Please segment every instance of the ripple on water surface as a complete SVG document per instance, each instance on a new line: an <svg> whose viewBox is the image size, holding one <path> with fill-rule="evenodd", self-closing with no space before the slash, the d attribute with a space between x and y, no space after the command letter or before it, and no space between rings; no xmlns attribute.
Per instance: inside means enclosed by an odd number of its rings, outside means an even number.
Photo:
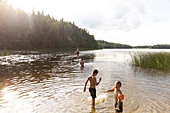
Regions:
<svg viewBox="0 0 170 113"><path fill-rule="evenodd" d="M110 49L106 50L84 51L80 52L80 58L83 58L85 61L85 68L81 70L78 63L72 61L75 57L74 53L51 54L31 55L15 55L0 57L0 70L1 68L0 77L0 112L4 113L19 112L29 113L34 112L42 113L47 112L93 112L91 111L100 112L114 112L114 100L113 93L104 94L103 91L113 88L115 80L120 80L122 83L122 91L125 95L125 99L123 101L124 108L124 112L131 113L151 113L149 112L158 113L162 112L169 113L170 109L170 96L169 98L170 90L170 86L169 82L170 78L170 73L166 73L157 71L140 69L140 70L134 68L129 65L129 58L130 58L128 50L114 50ZM100 71L96 78L102 77L102 81L97 88L97 96L104 100L97 103L95 111L91 109L91 100L87 100L90 96L88 90L88 86L86 93L83 92L84 84L88 77L92 72L95 67Z"/></svg>

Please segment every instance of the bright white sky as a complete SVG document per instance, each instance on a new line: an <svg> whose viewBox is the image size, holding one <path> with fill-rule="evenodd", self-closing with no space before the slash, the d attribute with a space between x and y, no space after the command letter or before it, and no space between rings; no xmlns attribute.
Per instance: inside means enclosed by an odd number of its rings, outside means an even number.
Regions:
<svg viewBox="0 0 170 113"><path fill-rule="evenodd" d="M62 18L66 21L76 22L74 23L82 28L86 28L89 33L94 35L96 40L106 40L104 41L119 43L133 45L131 46L139 45L143 45L166 44L170 44L170 0L9 0L7 1L16 8L18 7L23 10L27 12L31 12L34 7L34 11L44 11L44 14L49 14L55 18L59 20Z"/></svg>

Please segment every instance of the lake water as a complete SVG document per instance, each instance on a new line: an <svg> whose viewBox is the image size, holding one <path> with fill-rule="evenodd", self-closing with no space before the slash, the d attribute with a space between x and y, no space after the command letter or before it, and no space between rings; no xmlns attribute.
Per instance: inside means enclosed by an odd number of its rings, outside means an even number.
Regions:
<svg viewBox="0 0 170 113"><path fill-rule="evenodd" d="M102 50L80 51L80 58L83 58L85 61L85 68L80 70L80 66L77 62L73 62L73 59L75 59L75 52L60 52L55 54L25 55L13 55L0 57L0 113L65 113L65 112L69 113L76 112L74 113L89 112L114 112L114 100L113 93L103 93L103 91L109 90L114 86L114 82L118 80L122 81L122 85L121 89L125 97L123 101L124 113L170 113L170 73L156 70L150 70L146 69L136 68L130 65L130 58L129 51L133 54L134 52L139 51L151 52L158 51L165 51L170 52L169 48L165 50L151 49L104 49ZM98 69L99 71L97 78L101 77L102 79L101 83L97 87L97 94L96 109L91 109L91 99L90 95L88 91L89 84L88 84L86 92L83 92L84 85L87 78L92 72L94 68Z"/></svg>

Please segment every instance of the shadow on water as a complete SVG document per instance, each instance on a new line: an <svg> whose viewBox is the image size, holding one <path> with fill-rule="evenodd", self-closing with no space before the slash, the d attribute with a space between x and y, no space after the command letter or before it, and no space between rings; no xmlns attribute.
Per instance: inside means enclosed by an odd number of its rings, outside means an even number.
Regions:
<svg viewBox="0 0 170 113"><path fill-rule="evenodd" d="M78 72L77 65L77 63L71 61L76 58L74 54L75 53L61 53L59 54L49 54L31 55L15 55L0 57L0 75L1 79L0 80L2 82L7 80L4 79L8 79L11 78L15 76L26 76L30 75L34 77L34 79L38 80L38 82L42 81L45 77L47 79L54 76L54 75L62 78L66 78L73 77L67 74L65 75L59 73L74 73ZM95 56L94 54L88 54L84 55L80 55L80 60L81 58L84 59L86 61L93 61L93 60Z"/></svg>
<svg viewBox="0 0 170 113"><path fill-rule="evenodd" d="M75 53L71 52L60 52L62 53L48 54L38 54L22 55L16 54L18 55L2 56L0 58L0 112L4 113L11 112L21 112L19 111L28 112L45 112L43 111L50 112L47 110L51 109L51 112L56 112L63 107L63 104L67 105L68 102L65 102L65 99L71 97L72 93L77 91L79 86L78 82L74 81L77 76L76 73L80 73L84 70L80 70L78 62L72 62L76 57ZM87 54L89 55L80 54L80 58L83 58L84 60L89 62L94 60L95 54ZM71 89L68 87L71 85ZM63 108L63 113L65 110ZM64 94L64 98L62 97ZM48 103L48 105L45 104Z"/></svg>

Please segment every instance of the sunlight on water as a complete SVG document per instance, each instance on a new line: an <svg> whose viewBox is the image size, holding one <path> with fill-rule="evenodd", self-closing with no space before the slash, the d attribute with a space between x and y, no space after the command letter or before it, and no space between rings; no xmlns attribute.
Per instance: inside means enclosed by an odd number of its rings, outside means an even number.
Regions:
<svg viewBox="0 0 170 113"><path fill-rule="evenodd" d="M11 92L7 90L9 89L5 88L2 90L2 95L5 95L1 98L8 101L12 100L17 96L17 92Z"/></svg>
<svg viewBox="0 0 170 113"><path fill-rule="evenodd" d="M169 113L170 109L170 96L169 98L170 90L170 73L154 70L150 70L139 68L132 67L129 63L130 59L129 50L130 52L143 51L153 51L145 49L141 50L130 49L128 50L116 49L106 49L102 50L80 51L80 59L83 58L85 62L85 68L81 70L79 63L73 61L76 56L74 52L66 53L47 54L33 55L15 55L0 57L0 113L11 113L15 112L20 113L48 113L65 112L69 113L76 112L114 112L114 100L113 93L104 93L102 92L108 90L113 87L116 80L120 80L122 83L122 91L125 96L123 103L125 113ZM91 109L91 99L87 86L87 91L83 93L84 84L87 78L92 72L95 67L100 71L96 78L102 77L102 81L97 87L96 109ZM152 50L157 51L159 50Z"/></svg>
<svg viewBox="0 0 170 113"><path fill-rule="evenodd" d="M2 104L1 112L4 112L5 113L17 111L20 112L28 113L32 112L32 109L30 104L25 102L22 99L18 98L18 92L16 91L10 91L10 89L6 88L5 88L0 91L2 91L1 96L2 94L2 98L3 102L2 100L3 106Z"/></svg>
<svg viewBox="0 0 170 113"><path fill-rule="evenodd" d="M102 103L106 101L107 97L107 94L99 94L101 95L97 95L95 101L96 104ZM89 103L92 103L92 99L93 98L89 97L88 98Z"/></svg>

